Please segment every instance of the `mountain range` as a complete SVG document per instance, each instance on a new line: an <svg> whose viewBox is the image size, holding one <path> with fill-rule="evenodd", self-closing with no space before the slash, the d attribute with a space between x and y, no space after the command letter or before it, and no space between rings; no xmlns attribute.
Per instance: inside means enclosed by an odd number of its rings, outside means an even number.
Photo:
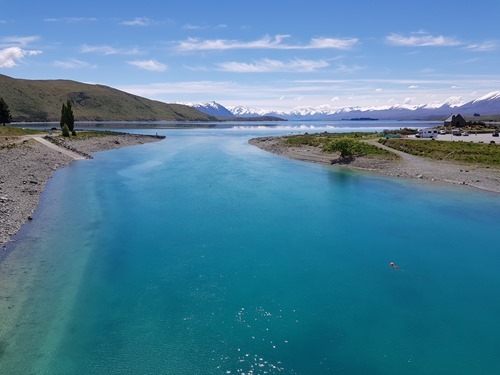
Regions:
<svg viewBox="0 0 500 375"><path fill-rule="evenodd" d="M264 116L273 116L288 120L335 120L367 118L385 120L441 120L453 113L471 117L479 115L483 116L500 115L500 91L495 91L466 103L461 97L452 97L444 102L432 102L421 105L399 105L380 107L352 107L334 108L327 106L298 108L287 112L273 111L268 111L242 106L226 107L213 101L204 102L190 105L202 112L221 118L230 119L230 116L241 118Z"/></svg>

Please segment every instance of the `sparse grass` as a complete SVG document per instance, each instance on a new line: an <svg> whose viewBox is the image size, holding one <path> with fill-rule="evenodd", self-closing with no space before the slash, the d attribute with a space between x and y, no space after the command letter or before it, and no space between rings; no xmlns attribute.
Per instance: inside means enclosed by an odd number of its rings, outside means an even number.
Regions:
<svg viewBox="0 0 500 375"><path fill-rule="evenodd" d="M346 138L356 140L366 140L375 139L379 137L379 133L374 132L372 133L357 132L347 133L329 133L325 132L323 133L318 133L312 134L304 133L306 134L296 135L290 136L286 138L285 143L289 145L301 145L318 146L323 147L332 141L336 139L342 138Z"/></svg>
<svg viewBox="0 0 500 375"><path fill-rule="evenodd" d="M427 141L404 139L382 139L378 141L387 146L410 154L438 160L454 161L472 164L478 164L488 166L500 166L500 145L494 144L486 144L467 142Z"/></svg>
<svg viewBox="0 0 500 375"><path fill-rule="evenodd" d="M328 133L323 133L294 135L285 138L285 143L292 146L298 146L303 145L321 147L323 151L328 153L341 152L343 150L353 156L375 157L387 159L397 159L396 155L388 151L382 149L374 145L369 144L363 141L379 138L380 134L375 132L371 133L358 132L346 133Z"/></svg>
<svg viewBox="0 0 500 375"><path fill-rule="evenodd" d="M7 137L20 136L33 134L37 134L42 132L44 131L30 129L20 128L19 127L5 126L0 125L0 137Z"/></svg>

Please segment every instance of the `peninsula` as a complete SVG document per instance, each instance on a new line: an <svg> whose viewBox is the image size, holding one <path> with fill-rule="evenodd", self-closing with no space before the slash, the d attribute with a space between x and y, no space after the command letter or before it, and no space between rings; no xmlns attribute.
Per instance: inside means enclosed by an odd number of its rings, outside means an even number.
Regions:
<svg viewBox="0 0 500 375"><path fill-rule="evenodd" d="M380 138L369 135L364 139L357 134L355 138L361 138L357 143L369 145L372 151L355 155L349 158L342 158L339 151L326 151L325 143L329 136L324 134L317 135L285 136L263 137L250 139L249 143L266 151L293 159L317 163L373 172L393 177L412 178L468 186L497 193L500 193L500 163L495 162L483 164L459 161L444 158L440 160L422 156L418 156L389 147L377 141ZM496 161L500 152L500 146L495 144L482 144L483 147L494 148ZM416 142L430 142L434 145L438 145L440 141L412 141ZM461 146L470 147L466 142L460 142ZM386 152L374 152L373 147ZM321 136L324 141L317 141Z"/></svg>

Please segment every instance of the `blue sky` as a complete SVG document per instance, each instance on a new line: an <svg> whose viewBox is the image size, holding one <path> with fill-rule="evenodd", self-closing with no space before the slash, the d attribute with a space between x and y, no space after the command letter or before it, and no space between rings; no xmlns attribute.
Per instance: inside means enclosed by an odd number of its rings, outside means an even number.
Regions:
<svg viewBox="0 0 500 375"><path fill-rule="evenodd" d="M397 104L419 104L444 101L453 96L468 101L500 89L500 28L496 19L500 11L500 0L483 0L476 2L425 0L411 2L391 1L275 1L139 1L39 1L5 0L0 15L0 74L27 79L69 79L112 86L135 94L167 102L194 102L214 100L226 106L242 105L262 109L289 110L300 107L387 106Z"/></svg>

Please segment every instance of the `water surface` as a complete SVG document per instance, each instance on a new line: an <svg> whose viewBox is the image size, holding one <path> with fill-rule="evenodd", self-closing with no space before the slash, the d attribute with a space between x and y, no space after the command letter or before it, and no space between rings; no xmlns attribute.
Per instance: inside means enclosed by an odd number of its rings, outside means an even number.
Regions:
<svg viewBox="0 0 500 375"><path fill-rule="evenodd" d="M163 142L95 154L97 159L74 163L71 167L57 172L49 184L34 221L27 225L9 255L0 264L0 373L11 374L387 374L443 374L500 373L500 320L500 252L498 244L499 196L478 191L375 176L285 159L265 152L247 144L248 137L279 132L254 128L218 129L161 130L168 138ZM395 261L400 270L389 267Z"/></svg>

